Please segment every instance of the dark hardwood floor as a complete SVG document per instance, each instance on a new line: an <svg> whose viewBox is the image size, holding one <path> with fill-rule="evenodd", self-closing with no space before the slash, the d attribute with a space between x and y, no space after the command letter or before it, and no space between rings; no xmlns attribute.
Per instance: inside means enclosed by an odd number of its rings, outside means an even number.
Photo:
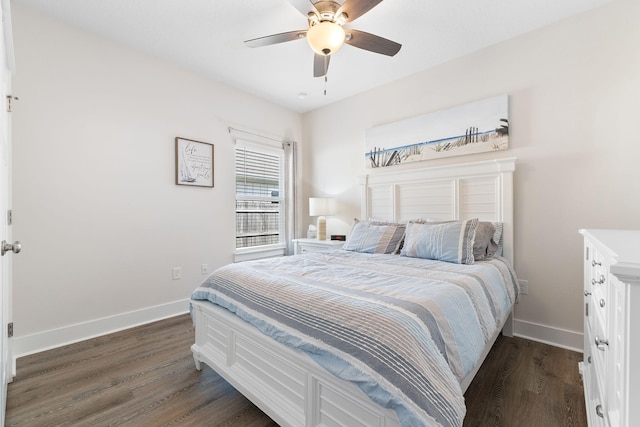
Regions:
<svg viewBox="0 0 640 427"><path fill-rule="evenodd" d="M566 426L587 426L582 380L578 370L578 364L582 359L583 354L516 337L512 338L500 336L465 394L467 413L464 423L464 427L511 426L553 427Z"/></svg>
<svg viewBox="0 0 640 427"><path fill-rule="evenodd" d="M274 422L241 395L207 366L196 372L190 350L193 339L193 329L189 315L184 315L22 358L17 361L17 376L8 388L6 426L252 426L276 426ZM586 426L582 384L577 368L581 354L522 339L500 337L465 395L468 410L464 426Z"/></svg>

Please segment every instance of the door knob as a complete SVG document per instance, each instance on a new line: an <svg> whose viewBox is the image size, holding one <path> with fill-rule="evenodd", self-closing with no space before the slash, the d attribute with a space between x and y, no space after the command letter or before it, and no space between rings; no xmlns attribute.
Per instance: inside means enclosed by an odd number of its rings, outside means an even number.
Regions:
<svg viewBox="0 0 640 427"><path fill-rule="evenodd" d="M12 244L7 242L3 240L1 244L0 251L0 255L3 256L8 252L11 251L16 254L20 252L21 250L21 243L18 241L16 241Z"/></svg>

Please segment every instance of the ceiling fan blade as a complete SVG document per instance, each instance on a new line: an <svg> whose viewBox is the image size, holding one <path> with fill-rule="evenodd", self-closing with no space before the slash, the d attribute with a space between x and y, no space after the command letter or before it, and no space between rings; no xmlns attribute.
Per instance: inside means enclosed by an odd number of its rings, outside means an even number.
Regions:
<svg viewBox="0 0 640 427"><path fill-rule="evenodd" d="M322 77L326 75L328 71L330 56L328 55L324 55L314 54L314 77Z"/></svg>
<svg viewBox="0 0 640 427"><path fill-rule="evenodd" d="M361 31L355 30L346 30L347 36L345 39L345 43L355 47L381 54L389 56L394 56L401 49L402 45L379 36Z"/></svg>
<svg viewBox="0 0 640 427"><path fill-rule="evenodd" d="M259 47L291 41L302 39L306 37L307 30L301 30L299 31L295 31L280 33L248 40L243 43L249 47Z"/></svg>
<svg viewBox="0 0 640 427"><path fill-rule="evenodd" d="M318 11L315 7L312 1L310 0L289 0L292 5L306 17L307 17L309 12L314 12L317 16L319 13Z"/></svg>
<svg viewBox="0 0 640 427"><path fill-rule="evenodd" d="M336 12L336 16L340 15L340 13L345 13L347 16L347 22L351 22L364 14L370 10L383 0L346 0L342 5Z"/></svg>

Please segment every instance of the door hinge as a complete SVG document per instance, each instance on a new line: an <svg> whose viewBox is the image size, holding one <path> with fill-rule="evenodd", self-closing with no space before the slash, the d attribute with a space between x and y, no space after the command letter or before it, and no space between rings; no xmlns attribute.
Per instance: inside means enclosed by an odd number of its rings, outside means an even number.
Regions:
<svg viewBox="0 0 640 427"><path fill-rule="evenodd" d="M9 322L11 323L8 323L8 336L9 338L13 337L14 331L14 327L13 322Z"/></svg>
<svg viewBox="0 0 640 427"><path fill-rule="evenodd" d="M15 100L19 100L19 98L11 95L6 95L6 112L12 112L12 101Z"/></svg>
<svg viewBox="0 0 640 427"><path fill-rule="evenodd" d="M7 221L8 225L12 225L13 220L12 215L12 210L8 210L7 215Z"/></svg>

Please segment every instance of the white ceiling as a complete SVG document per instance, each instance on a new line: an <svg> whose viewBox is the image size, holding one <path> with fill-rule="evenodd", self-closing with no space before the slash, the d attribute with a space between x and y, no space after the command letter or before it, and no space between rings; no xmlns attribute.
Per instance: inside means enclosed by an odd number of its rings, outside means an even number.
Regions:
<svg viewBox="0 0 640 427"><path fill-rule="evenodd" d="M246 48L242 41L271 34L307 28L307 19L286 0L12 0L118 42L173 62L224 83L296 111L305 112L384 84L604 4L612 0L386 0L346 26L390 39L404 45L395 57L379 55L346 45L332 57L328 75L327 94L323 95L325 84L323 79L312 77L313 54L305 39L259 48ZM300 93L308 94L302 100Z"/></svg>

